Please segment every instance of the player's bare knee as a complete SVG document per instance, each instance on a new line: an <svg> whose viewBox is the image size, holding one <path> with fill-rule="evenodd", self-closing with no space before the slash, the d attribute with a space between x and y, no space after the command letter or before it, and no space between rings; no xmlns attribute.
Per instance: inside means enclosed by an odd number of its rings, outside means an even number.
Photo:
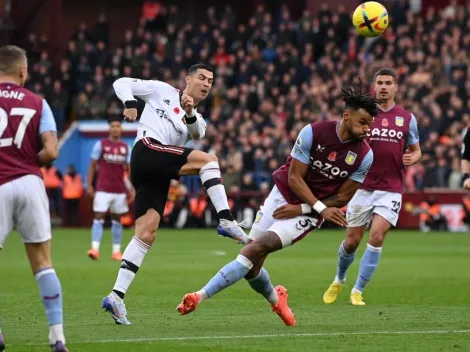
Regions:
<svg viewBox="0 0 470 352"><path fill-rule="evenodd" d="M154 209L149 209L145 214L137 219L135 223L135 236L146 243L151 244L154 242L159 224L160 220L160 215Z"/></svg>
<svg viewBox="0 0 470 352"><path fill-rule="evenodd" d="M250 259L250 256L254 255L257 257L263 257L273 252L282 248L282 243L279 237L274 233L269 232L250 243L243 248L240 253Z"/></svg>
<svg viewBox="0 0 470 352"><path fill-rule="evenodd" d="M363 229L360 227L349 227L348 230L346 239L344 242L343 246L346 252L351 253L355 252L358 247L359 246L363 236Z"/></svg>
<svg viewBox="0 0 470 352"><path fill-rule="evenodd" d="M105 218L106 213L98 212L97 211L94 215L94 218L98 220L104 220Z"/></svg>
<svg viewBox="0 0 470 352"><path fill-rule="evenodd" d="M370 233L369 242L368 242L371 246L376 247L382 247L385 239L386 233L385 233L381 231L375 231Z"/></svg>

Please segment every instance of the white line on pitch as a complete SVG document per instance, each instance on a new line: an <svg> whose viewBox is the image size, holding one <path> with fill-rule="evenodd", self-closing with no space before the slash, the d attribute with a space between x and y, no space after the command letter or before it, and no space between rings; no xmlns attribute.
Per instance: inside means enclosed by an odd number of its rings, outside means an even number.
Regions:
<svg viewBox="0 0 470 352"><path fill-rule="evenodd" d="M470 330L430 330L426 331L378 331L356 332L329 332L307 333L295 333L273 334L258 334L246 335L198 336L165 337L132 338L99 340L79 341L76 342L70 341L71 344L99 344L121 342L147 342L170 341L204 340L233 339L253 339L270 338L293 337L317 337L365 335L418 335L441 334L469 334ZM22 345L38 345L32 343Z"/></svg>

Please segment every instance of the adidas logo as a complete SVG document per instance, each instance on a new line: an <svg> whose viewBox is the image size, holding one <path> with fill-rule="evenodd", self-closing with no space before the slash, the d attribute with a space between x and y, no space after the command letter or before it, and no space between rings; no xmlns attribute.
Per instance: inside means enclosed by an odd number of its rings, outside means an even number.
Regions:
<svg viewBox="0 0 470 352"><path fill-rule="evenodd" d="M168 105L170 104L170 100L169 99L165 99L162 101Z"/></svg>

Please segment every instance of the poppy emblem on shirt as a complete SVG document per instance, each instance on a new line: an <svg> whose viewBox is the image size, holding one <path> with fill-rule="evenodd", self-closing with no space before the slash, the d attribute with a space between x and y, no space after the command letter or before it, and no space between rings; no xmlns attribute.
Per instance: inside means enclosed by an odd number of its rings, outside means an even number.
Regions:
<svg viewBox="0 0 470 352"><path fill-rule="evenodd" d="M404 124L404 118L399 116L396 116L395 118L395 122L397 126L402 127Z"/></svg>
<svg viewBox="0 0 470 352"><path fill-rule="evenodd" d="M384 127L388 127L389 123L388 125L388 120L384 118L382 121L382 126Z"/></svg>
<svg viewBox="0 0 470 352"><path fill-rule="evenodd" d="M178 114L180 113L180 109L177 107L175 107L174 110L175 113Z"/></svg>
<svg viewBox="0 0 470 352"><path fill-rule="evenodd" d="M329 155L328 156L328 160L333 162L334 161L336 160L336 154L337 154L334 150L332 153L331 151Z"/></svg>
<svg viewBox="0 0 470 352"><path fill-rule="evenodd" d="M348 151L348 153L345 159L345 162L349 165L353 165L357 157L357 154L350 151Z"/></svg>

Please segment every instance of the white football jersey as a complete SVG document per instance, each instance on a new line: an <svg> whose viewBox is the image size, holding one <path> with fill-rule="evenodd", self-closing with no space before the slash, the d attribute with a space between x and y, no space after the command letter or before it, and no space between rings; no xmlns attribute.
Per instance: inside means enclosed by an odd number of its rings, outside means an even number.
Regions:
<svg viewBox="0 0 470 352"><path fill-rule="evenodd" d="M126 77L118 79L114 82L113 86L117 96L123 103L130 100L134 100L138 97L145 101L146 104L139 121L138 130L135 142L145 137L150 137L155 139L165 145L183 146L189 138L199 139L203 138L205 134L206 124L201 114L197 113L196 109L193 111L197 118L196 122L190 125L186 125L184 121L185 113L181 105L180 98L180 91L168 84L164 82L156 80L143 80Z"/></svg>

